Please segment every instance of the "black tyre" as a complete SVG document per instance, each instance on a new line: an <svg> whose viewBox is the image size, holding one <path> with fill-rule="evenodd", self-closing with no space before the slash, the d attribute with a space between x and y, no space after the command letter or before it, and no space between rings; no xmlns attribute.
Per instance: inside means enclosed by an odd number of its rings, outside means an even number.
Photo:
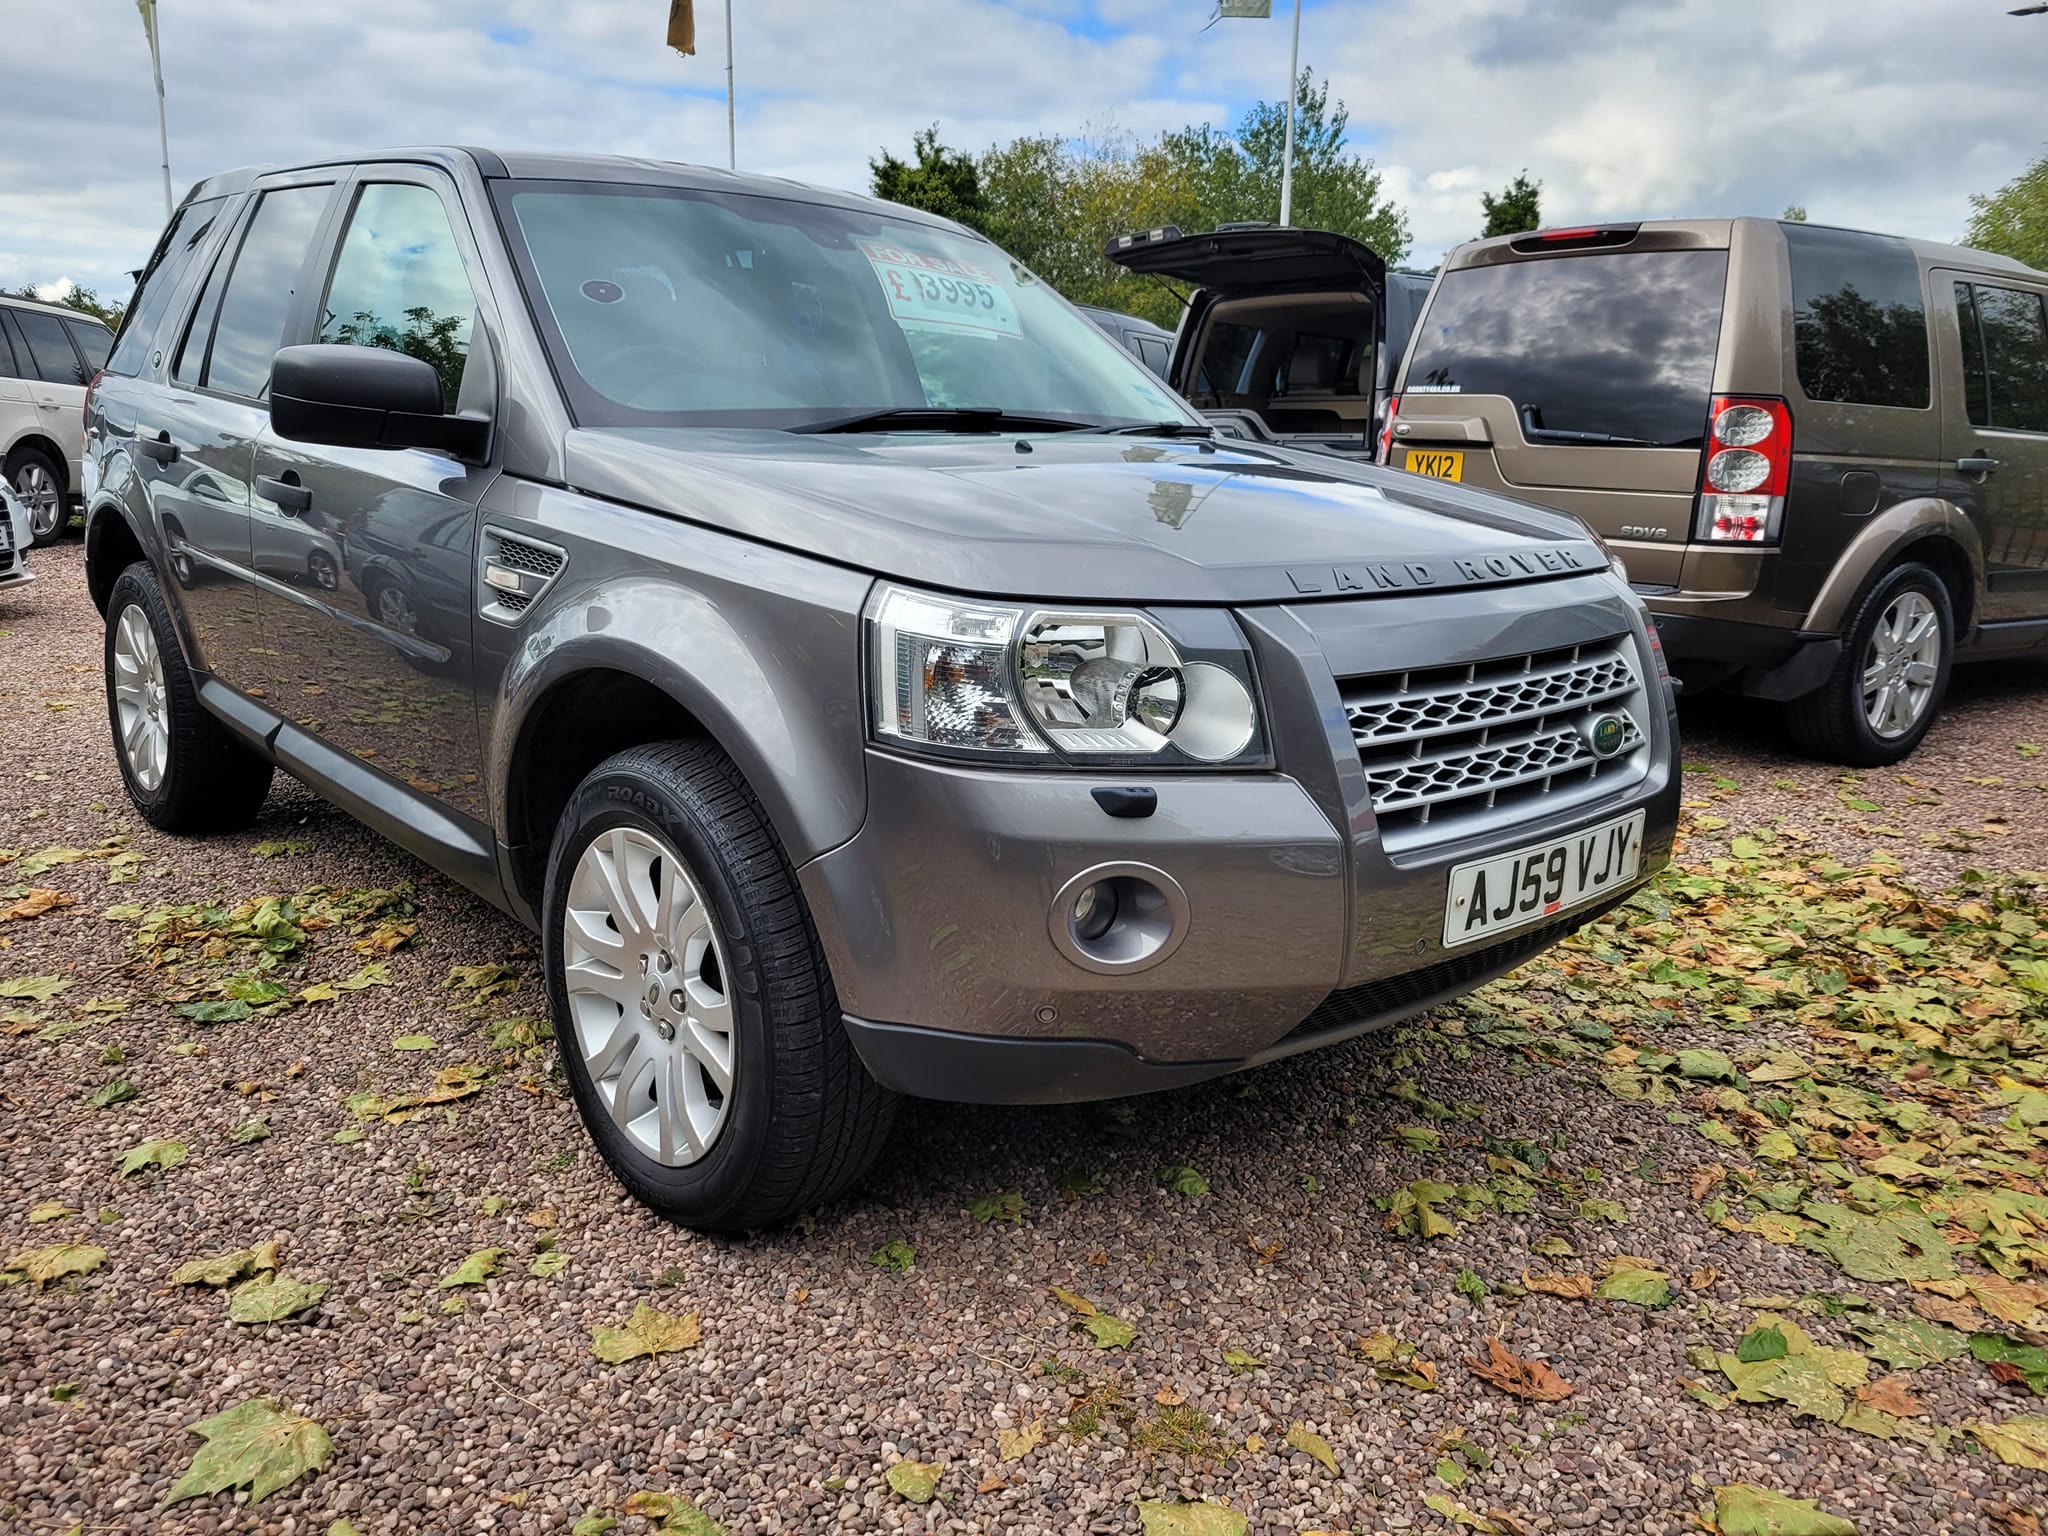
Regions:
<svg viewBox="0 0 2048 1536"><path fill-rule="evenodd" d="M28 509L31 547L41 547L55 543L62 537L72 517L62 466L48 453L36 447L20 447L7 457L5 471L8 485Z"/></svg>
<svg viewBox="0 0 2048 1536"><path fill-rule="evenodd" d="M157 580L149 566L139 562L128 566L115 582L108 601L104 659L109 720L127 794L146 820L162 830L179 833L235 830L247 826L259 812L273 776L272 765L251 753L200 705Z"/></svg>
<svg viewBox="0 0 2048 1536"><path fill-rule="evenodd" d="M1845 632L1843 650L1827 683L1816 692L1786 705L1787 731L1801 751L1820 759L1862 768L1900 762L1916 748L1932 725L1948 687L1955 642L1953 610L1948 590L1936 572L1923 564L1907 563L1888 571L1864 597Z"/></svg>
<svg viewBox="0 0 2048 1536"><path fill-rule="evenodd" d="M629 1192L663 1216L702 1231L736 1231L768 1226L833 1197L867 1172L887 1136L895 1097L869 1077L845 1034L832 981L791 866L758 802L729 758L708 741L692 740L633 748L606 760L579 785L559 823L549 858L543 916L547 984L562 1060L580 1112L604 1160Z"/></svg>

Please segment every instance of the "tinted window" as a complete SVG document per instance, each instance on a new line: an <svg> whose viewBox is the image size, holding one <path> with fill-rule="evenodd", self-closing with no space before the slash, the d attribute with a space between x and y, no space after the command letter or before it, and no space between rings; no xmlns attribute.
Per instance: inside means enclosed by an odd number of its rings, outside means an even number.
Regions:
<svg viewBox="0 0 2048 1536"><path fill-rule="evenodd" d="M869 206L690 190L556 182L494 182L524 282L582 423L798 427L874 410L974 407L1105 424L1179 418L1179 407L1138 362L1031 273L985 240Z"/></svg>
<svg viewBox="0 0 2048 1536"><path fill-rule="evenodd" d="M1248 359L1261 333L1257 328L1226 322L1217 322L1209 327L1202 341L1201 361L1194 386L1196 404L1214 406L1226 404L1225 396L1233 396L1240 392Z"/></svg>
<svg viewBox="0 0 2048 1536"><path fill-rule="evenodd" d="M1959 326L1967 420L1977 426L1990 426L1988 391L1982 339L1972 285L1958 282L1954 287Z"/></svg>
<svg viewBox="0 0 2048 1536"><path fill-rule="evenodd" d="M1137 339L1138 355L1147 368L1156 375L1163 378L1169 366L1170 352L1168 345L1157 338L1142 337Z"/></svg>
<svg viewBox="0 0 2048 1536"><path fill-rule="evenodd" d="M2041 294L1977 283L1975 293L1988 386L1991 426L2007 430L2048 433L2048 317Z"/></svg>
<svg viewBox="0 0 2048 1536"><path fill-rule="evenodd" d="M309 248L330 189L326 186L286 188L264 194L234 262L213 336L205 380L206 387L254 399L266 394L274 354L280 346Z"/></svg>
<svg viewBox="0 0 2048 1536"><path fill-rule="evenodd" d="M223 197L188 204L178 210L148 262L130 303L117 341L107 365L109 371L130 376L141 373L185 270L189 267L227 202Z"/></svg>
<svg viewBox="0 0 2048 1536"><path fill-rule="evenodd" d="M1691 250L1556 257L1451 271L1442 276L1420 325L1405 384L1407 392L1497 395L1510 399L1530 441L1698 446L1704 440L1727 269L1726 251Z"/></svg>
<svg viewBox="0 0 2048 1536"><path fill-rule="evenodd" d="M457 403L474 321L475 301L448 218L439 197L428 187L405 184L375 184L362 189L326 296L319 332L321 342L381 347L406 353L431 364L441 379L445 410Z"/></svg>
<svg viewBox="0 0 2048 1536"><path fill-rule="evenodd" d="M1782 224L1789 247L1798 378L1803 392L1812 400L1924 409L1931 399L1928 336L1917 264L1905 241L1801 224Z"/></svg>
<svg viewBox="0 0 2048 1536"><path fill-rule="evenodd" d="M112 344L112 336L104 325L89 320L65 321L74 342L84 357L89 376L101 370L107 363Z"/></svg>
<svg viewBox="0 0 2048 1536"><path fill-rule="evenodd" d="M171 370L172 381L197 388L204 373L207 350L228 276L235 262L236 248L231 236L215 260L199 299L193 310L184 335L178 346Z"/></svg>
<svg viewBox="0 0 2048 1536"><path fill-rule="evenodd" d="M70 342L68 329L60 317L44 311L17 309L13 313L18 329L18 336L26 345L29 363L35 377L50 383L84 386L90 380Z"/></svg>
<svg viewBox="0 0 2048 1536"><path fill-rule="evenodd" d="M1301 334L1294 337L1288 359L1274 393L1278 395L1346 395L1358 393L1361 338L1357 336Z"/></svg>
<svg viewBox="0 0 2048 1536"><path fill-rule="evenodd" d="M27 370L15 361L15 348L9 334L9 325L5 311L0 311L0 377L20 378L25 376Z"/></svg>

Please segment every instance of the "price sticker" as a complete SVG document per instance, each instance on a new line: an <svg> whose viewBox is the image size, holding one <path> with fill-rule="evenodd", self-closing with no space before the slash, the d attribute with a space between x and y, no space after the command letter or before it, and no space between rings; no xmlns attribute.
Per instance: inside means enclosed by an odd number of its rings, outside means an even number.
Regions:
<svg viewBox="0 0 2048 1536"><path fill-rule="evenodd" d="M892 316L903 329L993 335L1022 336L1008 284L992 267L864 239L859 245L880 282Z"/></svg>

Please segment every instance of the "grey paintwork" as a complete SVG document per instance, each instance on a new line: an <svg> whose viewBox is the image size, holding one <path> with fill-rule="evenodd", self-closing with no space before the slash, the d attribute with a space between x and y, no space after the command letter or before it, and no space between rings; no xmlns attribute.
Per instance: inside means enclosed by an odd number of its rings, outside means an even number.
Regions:
<svg viewBox="0 0 2048 1536"><path fill-rule="evenodd" d="M108 377L93 397L87 435L100 475L87 526L95 594L134 550L165 580L204 702L248 742L386 834L532 923L546 836L526 799L538 759L565 748L535 722L602 673L652 684L721 745L747 777L795 866L848 1011L868 1019L983 1037L1110 1041L1117 1060L1205 1061L1199 1076L1266 1054L1330 990L1426 965L1436 952L1447 864L1645 809L1647 870L1666 857L1676 813L1675 735L1636 601L1574 519L1510 499L1303 452L1112 435L819 437L757 431L578 429L532 328L490 211L487 174L659 181L793 195L787 183L647 164L431 149L341 163L317 258L330 262L350 188L366 174L426 180L451 208L480 306L475 340L493 369L489 460L309 448L235 415L246 406L170 387L161 346L136 378ZM861 614L877 576L959 593L1152 607L1168 627L1242 632L1259 679L1272 767L1262 772L1135 774L943 764L871 745L863 695ZM1399 860L1383 853L1336 687L1342 677L1619 636L1631 636L1651 704L1649 769L1594 805ZM221 511L231 519L278 513L254 486L288 471L314 494L306 550L343 548L338 587L259 567L255 551L291 541L218 530L213 558L181 573L166 537L173 491L136 445L176 418L196 449L215 431ZM1188 892L1191 930L1169 960L1134 976L1087 972L1058 955L1046 927L1051 893L1092 864L1136 859L1168 871ZM478 544L485 529L537 541L567 556L546 594L510 623L487 618ZM379 561L416 583L418 622L402 632L362 602ZM1158 789L1158 812L1142 821L1106 817L1089 788L1134 777ZM1125 1080L1099 1064L1038 1074L1070 1098ZM921 1084L855 1019L848 1024L884 1081ZM303 695L316 677L359 717L331 731ZM298 171L215 177L193 195L238 197ZM186 273L164 328L175 334L205 276ZM306 338L310 297L283 339ZM258 661L226 659L255 638Z"/></svg>

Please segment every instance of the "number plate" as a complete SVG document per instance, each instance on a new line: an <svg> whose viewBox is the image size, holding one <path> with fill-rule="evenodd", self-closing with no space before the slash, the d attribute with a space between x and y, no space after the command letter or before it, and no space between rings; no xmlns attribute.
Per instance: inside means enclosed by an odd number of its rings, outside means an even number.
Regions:
<svg viewBox="0 0 2048 1536"><path fill-rule="evenodd" d="M1454 867L1449 876L1443 937L1445 948L1463 945L1550 918L1632 882L1640 871L1645 814L1638 813L1550 843Z"/></svg>
<svg viewBox="0 0 2048 1536"><path fill-rule="evenodd" d="M1021 329L1006 282L991 268L876 241L861 241L860 246L880 282L894 320L905 329L1021 336Z"/></svg>
<svg viewBox="0 0 2048 1536"><path fill-rule="evenodd" d="M1454 482L1462 481L1464 451L1425 451L1411 448L1407 451L1405 467L1409 472Z"/></svg>

